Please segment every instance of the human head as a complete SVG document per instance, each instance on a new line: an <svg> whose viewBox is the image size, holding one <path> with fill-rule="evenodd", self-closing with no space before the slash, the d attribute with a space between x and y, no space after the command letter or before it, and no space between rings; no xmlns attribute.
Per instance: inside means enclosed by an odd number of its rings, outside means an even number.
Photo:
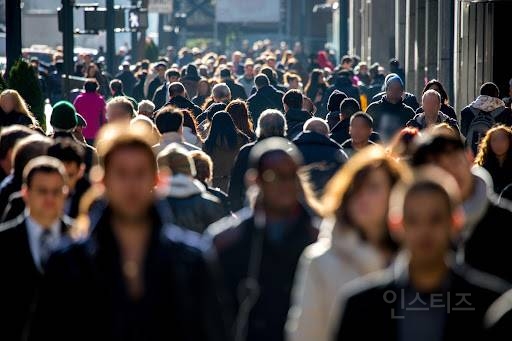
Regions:
<svg viewBox="0 0 512 341"><path fill-rule="evenodd" d="M386 79L385 87L386 91L386 97L387 101L394 104L399 102L403 99L402 98L404 91L404 86L403 82L399 76L397 75L392 75Z"/></svg>
<svg viewBox="0 0 512 341"><path fill-rule="evenodd" d="M460 138L454 136L443 134L438 135L425 135L416 139L417 145L412 158L412 165L416 167L429 164L438 166L442 168L453 176L459 186L463 201L470 197L473 191L475 181L471 172L471 166L464 148L464 145Z"/></svg>
<svg viewBox="0 0 512 341"><path fill-rule="evenodd" d="M213 162L210 156L202 151L197 150L190 152L190 155L193 159L196 171L196 175L195 178L203 183L208 184L206 185L211 185L213 177Z"/></svg>
<svg viewBox="0 0 512 341"><path fill-rule="evenodd" d="M48 228L60 218L63 216L66 197L68 192L66 171L63 164L57 159L47 156L40 156L31 160L24 169L23 174L23 184L21 193L26 207L29 211L32 218L39 224L46 228Z"/></svg>
<svg viewBox="0 0 512 341"><path fill-rule="evenodd" d="M25 101L21 96L18 91L11 89L6 89L0 93L0 106L2 110L6 113L16 112L27 116L33 118L32 114L29 110L27 105Z"/></svg>
<svg viewBox="0 0 512 341"><path fill-rule="evenodd" d="M245 133L245 134L252 133L253 129L253 124L249 117L248 108L246 102L238 99L232 101L227 105L225 110L229 113L238 129Z"/></svg>
<svg viewBox="0 0 512 341"><path fill-rule="evenodd" d="M13 151L15 146L18 141L30 135L34 134L34 131L24 126L20 125L14 125L7 127L3 128L0 133L0 166L6 175L11 172L13 165L12 161Z"/></svg>
<svg viewBox="0 0 512 341"><path fill-rule="evenodd" d="M109 123L119 122L123 122L128 123L134 116L134 110L133 105L130 100L123 96L117 96L119 97L114 97L110 99L107 103L106 108L106 118Z"/></svg>
<svg viewBox="0 0 512 341"><path fill-rule="evenodd" d="M170 174L175 175L182 174L191 177L196 177L196 172L195 165L188 151L176 143L172 143L164 148L158 155L157 158L159 169L162 170L166 168L170 171ZM171 185L172 188L172 182Z"/></svg>
<svg viewBox="0 0 512 341"><path fill-rule="evenodd" d="M165 72L167 68L167 64L164 62L159 62L155 65L154 69L155 71L162 80L165 76Z"/></svg>
<svg viewBox="0 0 512 341"><path fill-rule="evenodd" d="M270 84L274 84L274 86L277 82L277 75L275 71L272 68L268 67L263 67L260 71L261 73L266 75L268 77Z"/></svg>
<svg viewBox="0 0 512 341"><path fill-rule="evenodd" d="M300 110L302 109L303 103L303 97L302 93L298 90L292 89L293 90L288 90L283 97L282 101L285 111L286 112L291 109Z"/></svg>
<svg viewBox="0 0 512 341"><path fill-rule="evenodd" d="M247 78L252 78L253 76L254 66L254 62L251 60L249 59L245 61L244 68L244 76Z"/></svg>
<svg viewBox="0 0 512 341"><path fill-rule="evenodd" d="M149 100L143 100L139 102L138 107L138 115L143 115L150 118L153 118L154 114L155 106L153 102Z"/></svg>
<svg viewBox="0 0 512 341"><path fill-rule="evenodd" d="M349 133L354 144L358 144L367 142L373 130L373 120L371 116L366 113L362 112L357 112L350 117Z"/></svg>
<svg viewBox="0 0 512 341"><path fill-rule="evenodd" d="M326 191L322 199L325 216L336 218L340 225L354 229L362 234L363 238L375 245L395 251L396 247L392 242L387 227L388 200L392 186L400 180L410 176L409 170L405 165L398 162L386 153L385 149L376 145L367 148L353 156L333 177L326 187Z"/></svg>
<svg viewBox="0 0 512 341"><path fill-rule="evenodd" d="M67 183L69 189L74 190L78 181L83 177L85 170L85 162L84 164L85 151L83 147L72 139L70 138L60 138L55 141L53 145L48 148L48 156L53 157L61 161L65 168L68 182Z"/></svg>
<svg viewBox="0 0 512 341"><path fill-rule="evenodd" d="M112 95L114 96L118 95L122 95L124 92L123 88L123 84L121 80L117 79L113 79L109 84L109 87Z"/></svg>
<svg viewBox="0 0 512 341"><path fill-rule="evenodd" d="M213 117L211 121L211 126L209 134L204 143L203 148L207 153L211 153L216 147L220 147L232 150L241 148L238 144L239 140L240 132L233 121L230 115L225 111L218 111Z"/></svg>
<svg viewBox="0 0 512 341"><path fill-rule="evenodd" d="M270 137L285 137L287 132L287 125L285 116L278 110L272 109L268 109L263 111L258 120L258 125L255 132L259 140Z"/></svg>
<svg viewBox="0 0 512 341"><path fill-rule="evenodd" d="M185 97L185 88L182 83L178 82L173 82L175 83L171 83L169 87L169 94L170 98L179 97L177 96L184 97Z"/></svg>
<svg viewBox="0 0 512 341"><path fill-rule="evenodd" d="M460 205L461 201L459 189L456 182L450 174L439 168L432 166L417 168L412 180L398 183L394 188L390 197L389 224L393 234L403 240L404 247L410 255L412 264L419 266L430 266L443 263L450 249L453 238L462 226L463 220L463 214Z"/></svg>
<svg viewBox="0 0 512 341"><path fill-rule="evenodd" d="M352 69L353 61L352 57L348 56L349 55L344 55L341 60L341 69Z"/></svg>
<svg viewBox="0 0 512 341"><path fill-rule="evenodd" d="M420 135L418 128L407 127L397 132L389 144L388 150L392 156L396 158L400 161L410 161L413 152L414 146L414 139Z"/></svg>
<svg viewBox="0 0 512 341"><path fill-rule="evenodd" d="M183 124L184 120L182 112L178 109L171 107L165 107L158 111L155 117L155 123L160 133L163 134L174 132L182 134L183 130Z"/></svg>
<svg viewBox="0 0 512 341"><path fill-rule="evenodd" d="M497 162L499 158L509 159L512 155L512 130L510 127L503 125L499 125L492 128L487 131L485 136L480 143L478 153L475 159L475 163L481 166L487 166L491 162Z"/></svg>
<svg viewBox="0 0 512 341"><path fill-rule="evenodd" d="M197 90L198 96L202 96L206 97L210 96L211 92L210 88L210 84L208 80L204 78L201 78L198 82L198 86Z"/></svg>
<svg viewBox="0 0 512 341"><path fill-rule="evenodd" d="M449 100L448 96L442 84L442 83L435 79L432 79L426 84L423 90L423 94L424 93L428 90L434 90L436 91L440 94L441 98L441 102L446 105L449 101Z"/></svg>
<svg viewBox="0 0 512 341"><path fill-rule="evenodd" d="M326 121L320 118L314 117L309 119L304 123L303 130L305 132L313 132L321 135L328 136L329 134L329 127Z"/></svg>
<svg viewBox="0 0 512 341"><path fill-rule="evenodd" d="M340 114L340 118L341 120L350 119L353 114L357 112L361 111L361 108L358 101L353 98L348 98L343 99L339 107Z"/></svg>
<svg viewBox="0 0 512 341"><path fill-rule="evenodd" d="M285 139L277 137L272 137L257 143L251 151L249 157L249 169L246 175L248 183L257 187L260 193L259 200L264 209L279 215L286 215L296 208L298 204L301 190L300 185L300 180L297 173L302 163L302 156L296 147Z"/></svg>
<svg viewBox="0 0 512 341"><path fill-rule="evenodd" d="M37 134L33 134L19 140L15 145L12 153L13 161L13 174L15 179L22 180L23 170L29 161L39 156L46 155L49 147L53 144L53 140L47 137Z"/></svg>
<svg viewBox="0 0 512 341"><path fill-rule="evenodd" d="M72 131L76 128L78 121L75 108L70 102L66 101L59 101L52 107L52 111L50 121L54 131Z"/></svg>
<svg viewBox="0 0 512 341"><path fill-rule="evenodd" d="M335 89L329 97L328 100L327 108L329 112L336 112L339 110L341 102L348 97L345 93Z"/></svg>
<svg viewBox="0 0 512 341"><path fill-rule="evenodd" d="M430 116L437 116L441 108L442 103L442 99L441 96L436 90L430 89L423 93L422 98L422 107L425 113L425 115Z"/></svg>
<svg viewBox="0 0 512 341"><path fill-rule="evenodd" d="M135 117L130 121L130 126L134 129L140 129L147 130L150 135L148 135L147 140L153 146L159 143L161 138L161 135L155 124L152 119L151 119L143 115L139 115Z"/></svg>
<svg viewBox="0 0 512 341"><path fill-rule="evenodd" d="M499 98L499 89L495 83L491 82L485 82L480 88L480 95L483 95L492 97Z"/></svg>
<svg viewBox="0 0 512 341"><path fill-rule="evenodd" d="M214 86L212 90L212 96L215 102L218 103L224 103L226 104L230 102L231 98L231 92L228 86L224 83L219 83Z"/></svg>
<svg viewBox="0 0 512 341"><path fill-rule="evenodd" d="M232 78L231 70L229 68L225 67L220 70L220 78L223 80L231 80Z"/></svg>
<svg viewBox="0 0 512 341"><path fill-rule="evenodd" d="M96 93L98 89L99 86L97 80L93 78L88 78L84 83L84 89L86 93Z"/></svg>
<svg viewBox="0 0 512 341"><path fill-rule="evenodd" d="M289 73L286 73L284 77L285 79L285 83L288 84L288 88L291 89L300 89L301 78L297 74L288 72Z"/></svg>
<svg viewBox="0 0 512 341"><path fill-rule="evenodd" d="M259 74L255 77L254 82L257 89L260 89L266 86L269 86L270 84L268 77L264 74Z"/></svg>
<svg viewBox="0 0 512 341"><path fill-rule="evenodd" d="M180 73L177 69L173 68L166 70L165 74L165 78L169 84L171 84L180 80Z"/></svg>
<svg viewBox="0 0 512 341"><path fill-rule="evenodd" d="M154 201L153 191L157 183L157 163L152 147L146 138L151 134L140 127L136 130L125 124L108 124L100 130L97 140L97 149L100 160L100 165L103 170L103 177L102 181L105 188L105 196L114 215L125 221L141 221L147 218L148 211Z"/></svg>

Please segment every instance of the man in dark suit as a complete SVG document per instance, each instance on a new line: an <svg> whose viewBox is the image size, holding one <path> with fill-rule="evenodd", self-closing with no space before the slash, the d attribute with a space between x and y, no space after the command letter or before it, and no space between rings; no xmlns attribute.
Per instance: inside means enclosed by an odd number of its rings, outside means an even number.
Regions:
<svg viewBox="0 0 512 341"><path fill-rule="evenodd" d="M405 252L398 257L393 266L386 270L372 274L343 288L341 295L341 320L335 340L491 340L502 339L494 334L492 338L484 324L489 307L510 286L505 282L491 275L483 273L465 264L455 265L450 256L451 239L463 226L460 192L456 180L440 168L419 169L413 182L398 185L391 194L389 219L392 230L398 234L404 242Z"/></svg>
<svg viewBox="0 0 512 341"><path fill-rule="evenodd" d="M68 232L69 221L62 220L64 204L67 196L66 175L64 166L59 160L46 156L40 156L29 162L24 171L22 194L26 205L26 212L15 219L0 225L0 270L2 277L0 284L0 318L1 322L0 339L5 340L20 340L25 339L31 323L41 280L45 270L45 265L51 252Z"/></svg>
<svg viewBox="0 0 512 341"><path fill-rule="evenodd" d="M282 100L284 93L275 89L275 88L270 85L270 82L267 76L263 74L261 74L255 77L255 85L257 89L256 93L250 96L248 100L247 100L249 111L251 115L253 122L258 122L259 117L264 110L269 109L275 109L280 110L282 113L284 109L283 107Z"/></svg>

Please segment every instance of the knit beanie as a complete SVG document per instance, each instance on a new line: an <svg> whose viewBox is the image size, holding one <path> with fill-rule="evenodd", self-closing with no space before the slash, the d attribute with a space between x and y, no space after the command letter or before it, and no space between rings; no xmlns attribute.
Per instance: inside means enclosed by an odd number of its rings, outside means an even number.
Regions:
<svg viewBox="0 0 512 341"><path fill-rule="evenodd" d="M50 120L50 123L54 129L65 130L67 131L72 130L77 126L78 122L75 108L70 102L66 101L58 101L52 108L52 112Z"/></svg>
<svg viewBox="0 0 512 341"><path fill-rule="evenodd" d="M329 112L334 112L339 111L339 108L341 103L344 99L348 97L345 93L335 89L329 97L328 101L327 108Z"/></svg>
<svg viewBox="0 0 512 341"><path fill-rule="evenodd" d="M399 83L402 89L404 88L404 84L402 80L398 75L394 74L394 75L386 77L385 84L385 89L387 90L390 84L391 84L394 82Z"/></svg>

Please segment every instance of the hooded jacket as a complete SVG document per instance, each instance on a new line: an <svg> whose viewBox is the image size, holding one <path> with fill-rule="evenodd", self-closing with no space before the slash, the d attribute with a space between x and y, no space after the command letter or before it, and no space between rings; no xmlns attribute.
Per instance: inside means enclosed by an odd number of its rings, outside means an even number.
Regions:
<svg viewBox="0 0 512 341"><path fill-rule="evenodd" d="M286 113L285 116L288 128L287 135L290 140L294 139L303 131L303 127L305 122L312 117L310 113L304 110L298 109L294 109L290 108Z"/></svg>
<svg viewBox="0 0 512 341"><path fill-rule="evenodd" d="M418 130L422 130L426 128L427 128L426 117L425 119L425 114L426 113L423 112L416 114L413 119L409 120L405 126L417 128ZM451 118L445 114L443 112L439 111L437 119L436 124L446 123L447 124L457 131L459 131L458 123L455 119Z"/></svg>
<svg viewBox="0 0 512 341"><path fill-rule="evenodd" d="M474 118L480 111L494 114L496 123L502 123L508 126L512 126L512 113L511 109L506 107L504 102L501 99L484 95L479 95L474 101L463 109L461 113L461 133L467 137L468 131L472 121Z"/></svg>

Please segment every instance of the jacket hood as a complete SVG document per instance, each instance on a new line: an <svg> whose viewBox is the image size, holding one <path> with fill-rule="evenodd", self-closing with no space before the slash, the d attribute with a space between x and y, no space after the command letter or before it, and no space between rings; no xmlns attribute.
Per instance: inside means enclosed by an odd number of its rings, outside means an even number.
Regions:
<svg viewBox="0 0 512 341"><path fill-rule="evenodd" d="M306 121L312 117L307 111L299 109L289 109L285 116L287 121L300 121L298 122Z"/></svg>
<svg viewBox="0 0 512 341"><path fill-rule="evenodd" d="M486 112L490 112L498 108L506 106L505 105L505 104L501 99L489 96L484 95L480 95L469 105L472 107L479 110Z"/></svg>
<svg viewBox="0 0 512 341"><path fill-rule="evenodd" d="M186 198L203 193L207 190L202 183L186 175L182 174L177 174L170 177L169 190L168 196L174 198Z"/></svg>
<svg viewBox="0 0 512 341"><path fill-rule="evenodd" d="M327 146L334 148L341 149L341 146L337 143L326 136L318 133L307 131L309 132L304 132L298 135L293 141L297 145L310 145L314 144L318 145Z"/></svg>

